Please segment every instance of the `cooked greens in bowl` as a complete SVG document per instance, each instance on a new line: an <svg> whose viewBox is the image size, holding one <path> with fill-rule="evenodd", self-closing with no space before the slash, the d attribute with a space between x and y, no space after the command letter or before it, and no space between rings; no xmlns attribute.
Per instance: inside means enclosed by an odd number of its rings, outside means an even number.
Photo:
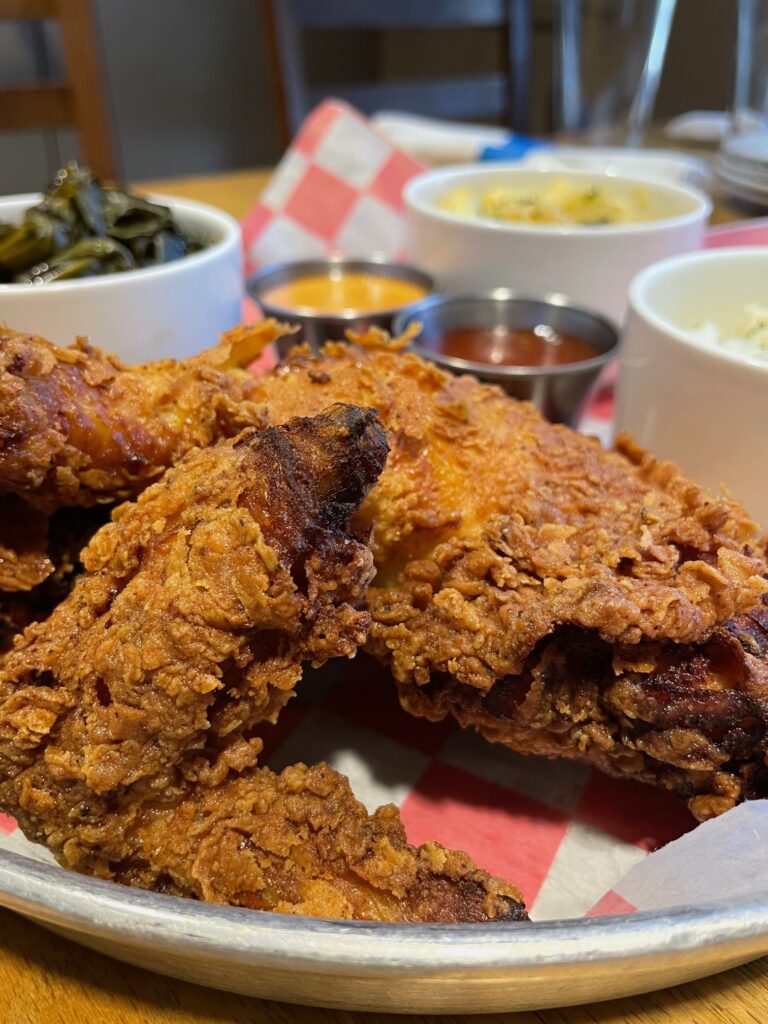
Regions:
<svg viewBox="0 0 768 1024"><path fill-rule="evenodd" d="M129 271L174 261L206 247L207 240L187 235L179 229L169 208L140 197L113 183L100 183L88 170L71 163L58 171L40 203L27 209L20 223L0 224L0 284L44 284L49 282Z"/></svg>

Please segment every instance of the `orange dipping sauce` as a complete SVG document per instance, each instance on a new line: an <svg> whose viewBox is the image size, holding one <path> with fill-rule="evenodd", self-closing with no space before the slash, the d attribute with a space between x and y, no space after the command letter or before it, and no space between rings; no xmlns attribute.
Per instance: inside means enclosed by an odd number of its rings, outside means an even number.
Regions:
<svg viewBox="0 0 768 1024"><path fill-rule="evenodd" d="M304 313L330 314L371 313L397 308L426 297L427 291L423 286L391 276L362 272L345 272L340 270L325 274L311 275L278 285L265 291L261 297L264 302L272 306Z"/></svg>
<svg viewBox="0 0 768 1024"><path fill-rule="evenodd" d="M500 325L488 328L461 328L446 330L438 337L420 339L424 346L451 357L490 365L530 367L551 366L580 362L598 356L599 349L573 335L559 332L545 325L539 325L532 329L517 329Z"/></svg>

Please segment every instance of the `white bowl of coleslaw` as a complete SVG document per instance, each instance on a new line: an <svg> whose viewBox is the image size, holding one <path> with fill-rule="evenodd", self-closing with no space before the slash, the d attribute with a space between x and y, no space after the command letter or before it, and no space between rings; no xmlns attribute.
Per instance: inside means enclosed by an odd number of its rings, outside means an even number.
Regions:
<svg viewBox="0 0 768 1024"><path fill-rule="evenodd" d="M498 163L469 165L428 171L411 180L405 188L407 254L412 261L428 270L442 291L469 293L507 286L520 296L535 297L558 291L574 303L621 323L625 313L628 284L636 272L659 259L700 248L711 205L709 198L694 188L636 179L621 174L534 169Z"/></svg>
<svg viewBox="0 0 768 1024"><path fill-rule="evenodd" d="M645 446L663 458L670 459L715 494L722 487L744 503L753 518L768 528L768 247L710 250L662 261L638 274L629 288L629 314L623 341L617 405L617 428L629 431Z"/></svg>

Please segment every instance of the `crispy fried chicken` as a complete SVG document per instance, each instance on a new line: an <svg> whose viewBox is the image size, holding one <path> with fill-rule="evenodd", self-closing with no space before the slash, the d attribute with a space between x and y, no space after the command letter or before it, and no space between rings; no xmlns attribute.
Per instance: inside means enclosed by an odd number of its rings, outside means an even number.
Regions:
<svg viewBox="0 0 768 1024"><path fill-rule="evenodd" d="M429 842L417 848L408 845L396 806L386 805L370 815L354 797L345 778L325 764L309 767L298 763L277 775L265 768L247 769L217 785L196 787L187 798L171 806L142 806L129 830L136 849L153 851L148 863L146 858L124 860L112 874L117 881L183 896L277 912L359 920L446 923L525 920L520 891L478 869L470 857Z"/></svg>
<svg viewBox="0 0 768 1024"><path fill-rule="evenodd" d="M304 660L318 666L331 657L352 656L365 638L370 615L358 609L373 572L371 552L348 531L348 521L385 465L387 446L372 411L338 404L314 419L294 419L279 428L247 429L232 440L191 452L134 503L122 504L81 555L86 572L45 622L30 626L0 666L0 808L16 817L28 838L46 843L64 866L152 889L264 909L387 920L504 920L524 916L517 891L477 870L466 857L429 845L416 851L407 845L394 807L369 817L341 777L326 766L296 766L279 776L254 766L262 744L250 731L261 721L275 719L300 677Z"/></svg>
<svg viewBox="0 0 768 1024"><path fill-rule="evenodd" d="M0 495L0 591L10 593L28 591L38 585L53 572L54 567L48 552L48 519L46 515L28 507L23 501L14 495Z"/></svg>
<svg viewBox="0 0 768 1024"><path fill-rule="evenodd" d="M330 344L319 358L299 349L250 395L277 423L298 411L310 414L341 398L376 408L388 432L391 452L387 467L356 518L359 529L372 528L377 575L366 601L373 620L367 648L392 668L405 708L435 720L449 715L517 751L580 758L611 772L657 782L677 791L701 819L763 792L768 734L768 661L765 642L766 612L760 611L768 570L754 525L736 501L706 495L673 466L657 461L627 438L619 438L615 452L606 452L593 440L542 420L533 409L470 377L452 378L412 355Z"/></svg>
<svg viewBox="0 0 768 1024"><path fill-rule="evenodd" d="M23 626L44 616L67 591L81 550L101 518L84 512L75 520L59 509L110 504L139 493L192 447L210 444L260 420L259 414L246 400L252 377L244 368L266 344L288 330L273 322L229 332L217 346L181 363L170 360L137 367L123 367L117 360L82 341L69 348L60 348L40 338L0 326L0 654Z"/></svg>
<svg viewBox="0 0 768 1024"><path fill-rule="evenodd" d="M205 446L258 422L259 416L246 400L252 377L245 369L263 347L288 329L269 321L250 329L229 332L217 346L181 363L171 360L124 368L117 359L83 342L65 349L37 337L0 327L0 494L16 494L45 514L66 506L87 506L134 496L194 446Z"/></svg>
<svg viewBox="0 0 768 1024"><path fill-rule="evenodd" d="M367 601L373 621L368 648L393 669L405 707L434 719L448 715L517 750L582 758L606 770L661 783L683 795L699 818L710 816L763 791L768 730L768 657L760 639L765 623L760 596L767 588L764 545L739 503L705 494L670 465L658 462L627 438L620 438L615 453L605 453L595 442L541 420L531 408L469 378L451 378L413 356L387 351L364 351L335 344L319 359L299 350L270 376L258 379L220 364L233 419L283 421L298 411L315 415L333 401L348 400L378 408L393 448L387 468L354 520L360 530L371 529L377 576ZM158 416L155 394L145 394L142 417L167 427L162 457L172 462L179 420ZM25 406L38 391L35 373L24 379ZM92 386L84 384L83 408L93 406Z"/></svg>

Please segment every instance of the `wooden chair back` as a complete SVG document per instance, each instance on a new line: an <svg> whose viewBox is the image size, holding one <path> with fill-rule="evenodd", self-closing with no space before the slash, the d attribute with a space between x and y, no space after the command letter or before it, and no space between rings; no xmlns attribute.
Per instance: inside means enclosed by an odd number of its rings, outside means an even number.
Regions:
<svg viewBox="0 0 768 1024"><path fill-rule="evenodd" d="M58 22L67 74L66 82L38 82L22 85L0 86L0 131L50 130L55 128L73 126L79 134L85 164L100 178L113 179L118 175L107 115L100 57L90 0L0 0L0 20L36 21L53 19Z"/></svg>
<svg viewBox="0 0 768 1024"><path fill-rule="evenodd" d="M397 109L423 115L459 119L497 118L517 130L526 130L530 98L531 0L384 0L375 3L362 0L261 0L263 10L278 118L283 142L287 142L311 108L322 99L332 95L344 99L367 114L384 109ZM304 47L306 33L340 30L452 29L494 27L505 33L505 68L502 73L379 83L329 84L314 87L308 82Z"/></svg>

